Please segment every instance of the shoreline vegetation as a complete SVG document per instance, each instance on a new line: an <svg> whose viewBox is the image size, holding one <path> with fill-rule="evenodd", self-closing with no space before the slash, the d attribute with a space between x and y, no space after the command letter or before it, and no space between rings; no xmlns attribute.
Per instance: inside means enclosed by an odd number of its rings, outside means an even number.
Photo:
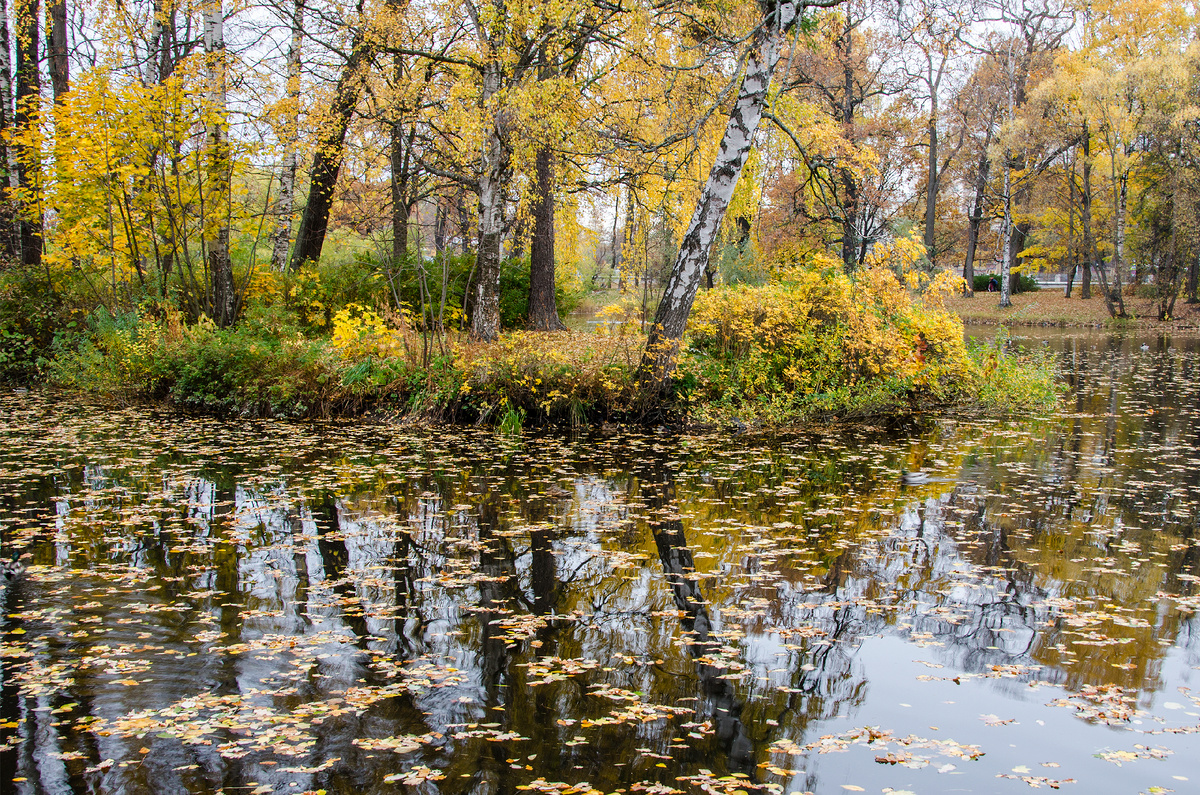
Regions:
<svg viewBox="0 0 1200 795"><path fill-rule="evenodd" d="M700 292L668 395L649 402L635 379L647 338L640 309L629 297L598 309L596 330L531 331L509 328L493 342L472 341L462 326L434 331L429 319L379 297L329 290L314 299L291 282L260 285L237 324L222 329L204 317L193 323L167 301L149 301L131 310L44 308L49 333L15 351L9 331L6 381L39 382L121 404L141 402L224 416L317 418L374 415L405 421L488 424L508 433L529 426L640 423L769 430L835 421L899 419L930 412L1002 414L1046 410L1060 394L1050 356L1017 352L1002 337L986 344L965 343L962 322L947 304L959 284L949 273L934 277L897 266L885 256L852 277L820 259L778 274L767 284L722 286ZM33 300L11 289L0 300L10 328L21 329L12 317Z"/></svg>

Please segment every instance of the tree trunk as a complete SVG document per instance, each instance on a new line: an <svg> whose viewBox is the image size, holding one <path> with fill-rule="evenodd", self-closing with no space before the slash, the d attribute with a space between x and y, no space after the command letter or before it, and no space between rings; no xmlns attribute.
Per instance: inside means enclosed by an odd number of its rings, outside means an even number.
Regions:
<svg viewBox="0 0 1200 795"><path fill-rule="evenodd" d="M1018 293L1022 253L1026 246L1026 242L1031 229L1031 224L1027 221L1019 223L1014 223L1012 233L1009 244L1012 248L1010 262L1012 269L1009 274L1009 290L1011 296ZM1012 203L1021 206L1026 204L1028 197L1021 189L1017 193Z"/></svg>
<svg viewBox="0 0 1200 795"><path fill-rule="evenodd" d="M1064 297L1070 299L1077 270L1075 235L1075 215L1076 197L1075 164L1072 157L1071 170L1068 176L1069 197L1068 202L1068 226L1066 252L1068 267L1068 274Z"/></svg>
<svg viewBox="0 0 1200 795"><path fill-rule="evenodd" d="M536 196L533 208L533 219L534 225L530 249L530 291L528 307L528 317L530 328L542 331L562 330L566 327L559 318L555 290L555 238L554 234L555 212L553 153L549 147L543 147L538 151L536 165L537 175Z"/></svg>
<svg viewBox="0 0 1200 795"><path fill-rule="evenodd" d="M341 72L328 118L316 143L311 166L308 198L301 218L289 267L295 271L308 262L318 262L327 230L333 194L341 164L347 130L363 85L362 67L372 57L373 49L360 29L354 36L350 55Z"/></svg>
<svg viewBox="0 0 1200 795"><path fill-rule="evenodd" d="M975 184L975 195L968 223L968 232L967 247L963 270L964 286L964 296L973 297L974 293L974 263L976 255L986 196L987 185L990 172L990 160L987 154L985 143L984 153L979 159ZM990 141L990 131L987 139Z"/></svg>
<svg viewBox="0 0 1200 795"><path fill-rule="evenodd" d="M275 208L276 220L272 252L272 266L275 271L282 271L286 267L291 238L292 219L295 203L295 184L298 167L299 111L301 53L304 29L304 0L295 0L291 28L291 41L287 58L287 102L283 160L280 175L280 186Z"/></svg>
<svg viewBox="0 0 1200 795"><path fill-rule="evenodd" d="M11 191L17 187L17 166L13 159L14 150L7 144L13 123L13 104L12 65L10 59L10 43L9 22L5 3L0 3L0 253L7 258L15 257L19 251L19 229L16 224Z"/></svg>
<svg viewBox="0 0 1200 795"><path fill-rule="evenodd" d="M1004 166L1004 213L1003 222L1004 236L1001 271L999 279L1000 293L999 307L1003 308L1011 307L1011 287L1010 278L1013 248L1012 243L1013 234L1011 182L1011 167L1006 158Z"/></svg>
<svg viewBox="0 0 1200 795"><path fill-rule="evenodd" d="M926 198L924 230L924 243L931 265L936 265L935 233L936 213L936 203L939 190L940 175L938 171L938 140L937 121L938 109L936 91L931 91L931 113L928 128L928 152Z"/></svg>
<svg viewBox="0 0 1200 795"><path fill-rule="evenodd" d="M222 3L217 0L206 9L204 19L204 44L207 61L209 117L207 123L206 143L208 163L208 186L204 203L208 217L205 221L211 295L212 320L221 328L233 325L237 310L235 290L229 244L228 210L230 199L230 154L226 128L226 74Z"/></svg>
<svg viewBox="0 0 1200 795"><path fill-rule="evenodd" d="M745 71L737 99L730 114L720 147L688 228L683 238L654 320L636 378L639 388L647 397L661 395L667 390L690 312L714 242L745 163L761 118L766 97L780 53L784 31L796 19L797 7L793 0L785 0L770 7L763 24L754 32Z"/></svg>
<svg viewBox="0 0 1200 795"><path fill-rule="evenodd" d="M1080 196L1080 212L1081 216L1084 271L1082 276L1081 299L1091 299L1091 285L1092 267L1098 261L1096 245L1092 225L1092 205L1090 145L1090 133L1085 125L1082 138L1083 155L1081 172L1082 180Z"/></svg>
<svg viewBox="0 0 1200 795"><path fill-rule="evenodd" d="M412 205L409 198L410 176L410 148L411 138L406 142L403 121L394 121L390 126L390 181L392 205L392 261L394 265L399 265L407 254L409 224Z"/></svg>
<svg viewBox="0 0 1200 795"><path fill-rule="evenodd" d="M69 89L69 72L66 0L48 0L48 31L47 54L55 104L60 103Z"/></svg>
<svg viewBox="0 0 1200 795"><path fill-rule="evenodd" d="M436 254L440 257L444 253L446 246L446 232L448 224L448 209L444 199L439 199L436 200L433 239L434 249Z"/></svg>
<svg viewBox="0 0 1200 795"><path fill-rule="evenodd" d="M40 77L38 68L39 26L38 0L18 0L15 4L16 29L16 105L14 124L18 131L29 129L35 122L40 96ZM40 266L42 255L42 218L38 200L27 200L21 211L19 230L21 260L25 265ZM38 187L36 177L40 169L40 155L35 147L21 145L16 148L18 186L23 190L35 195Z"/></svg>
<svg viewBox="0 0 1200 795"><path fill-rule="evenodd" d="M476 280L476 292L471 321L471 337L480 341L491 341L497 338L500 328L499 303L499 282L504 221L505 192L509 173L510 154L502 135L503 120L497 112L493 115L491 131L481 157L478 215L478 247L475 276ZM492 62L485 67L482 100L484 104L500 89L500 63Z"/></svg>
<svg viewBox="0 0 1200 795"><path fill-rule="evenodd" d="M1126 265L1126 221L1128 198L1128 181L1126 176L1122 175L1118 176L1114 172L1115 216L1114 251L1112 272L1113 292L1113 299L1118 309L1117 317L1126 318L1124 303L1123 285Z"/></svg>

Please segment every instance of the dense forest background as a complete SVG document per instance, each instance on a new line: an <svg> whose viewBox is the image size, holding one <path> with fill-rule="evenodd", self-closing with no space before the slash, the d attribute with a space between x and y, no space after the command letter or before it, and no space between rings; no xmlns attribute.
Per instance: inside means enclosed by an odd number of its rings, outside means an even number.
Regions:
<svg viewBox="0 0 1200 795"><path fill-rule="evenodd" d="M1160 319L1197 294L1200 105L1194 8L1183 2L1037 0L783 3L614 0L385 0L210 3L15 0L0 18L0 183L5 185L0 253L7 257L6 305L24 307L3 333L32 340L29 321L40 313L58 318L172 311L225 328L256 306L282 306L313 329L331 330L335 313L354 304L390 311L423 330L427 355L453 327L490 341L504 325L560 329L562 310L591 290L611 291L611 313L650 317L661 294L682 296L685 321L696 286L673 288L672 275L704 285L767 284L800 265L853 276L884 248L927 271L962 274L968 294L976 271L997 273L1004 304L1022 272L1066 271L1086 297L1098 290L1114 317L1125 317L1128 294L1156 298Z"/></svg>

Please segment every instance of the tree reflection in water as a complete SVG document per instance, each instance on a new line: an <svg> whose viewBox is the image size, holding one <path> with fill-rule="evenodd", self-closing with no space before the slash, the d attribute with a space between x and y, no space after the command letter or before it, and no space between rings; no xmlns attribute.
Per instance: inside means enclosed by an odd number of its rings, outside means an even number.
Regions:
<svg viewBox="0 0 1200 795"><path fill-rule="evenodd" d="M645 434L498 441L488 430L424 431L356 426L245 425L73 407L35 396L0 397L12 422L0 429L0 523L4 550L27 550L36 566L4 594L5 663L0 691L0 774L14 792L376 792L509 793L524 787L562 791L840 791L841 783L929 792L993 787L993 776L1040 758L1039 725L1054 726L1055 747L1074 749L1055 776L1136 791L1185 772L1194 734L1146 735L1145 730L1200 730L1186 672L1200 663L1196 639L1200 432L1196 345L1066 338L1059 343L1071 387L1060 417L1002 422L948 421L889 432L859 426L773 439ZM1047 704L1093 685L1135 701L1144 713L1116 734ZM927 714L988 755L971 762L941 740L890 742L888 733L934 732ZM1093 750L1136 745L1176 754L1117 768ZM900 472L922 472L925 483L905 485ZM891 705L918 706L915 723ZM884 670L872 660L896 647Z"/></svg>

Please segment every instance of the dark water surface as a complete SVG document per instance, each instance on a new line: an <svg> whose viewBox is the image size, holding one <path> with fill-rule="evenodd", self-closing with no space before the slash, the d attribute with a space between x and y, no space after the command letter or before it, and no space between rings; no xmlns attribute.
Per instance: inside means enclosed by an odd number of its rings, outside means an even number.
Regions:
<svg viewBox="0 0 1200 795"><path fill-rule="evenodd" d="M1057 416L997 422L955 417L897 430L853 426L778 437L651 433L503 438L487 430L414 429L365 424L240 423L78 405L66 400L9 392L0 397L0 524L6 554L27 550L31 569L2 598L3 688L0 697L0 792L34 793L739 792L1007 793L1054 786L1082 793L1195 792L1200 782L1200 643L1199 639L1200 349L1197 339L1054 334L1041 341L1060 352L1070 389Z"/></svg>

